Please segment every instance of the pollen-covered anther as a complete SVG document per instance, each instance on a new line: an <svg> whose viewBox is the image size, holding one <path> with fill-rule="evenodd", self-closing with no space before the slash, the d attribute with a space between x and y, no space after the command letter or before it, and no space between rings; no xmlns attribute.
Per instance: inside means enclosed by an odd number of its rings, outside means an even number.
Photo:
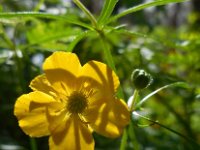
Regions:
<svg viewBox="0 0 200 150"><path fill-rule="evenodd" d="M68 96L67 109L68 111L73 114L79 114L83 112L87 107L88 106L88 102L87 98L84 94L80 92L74 91L74 93L73 91L69 97Z"/></svg>

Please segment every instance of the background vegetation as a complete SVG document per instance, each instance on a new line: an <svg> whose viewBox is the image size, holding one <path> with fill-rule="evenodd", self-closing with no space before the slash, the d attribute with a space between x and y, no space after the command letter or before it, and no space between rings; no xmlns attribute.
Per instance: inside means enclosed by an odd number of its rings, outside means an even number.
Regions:
<svg viewBox="0 0 200 150"><path fill-rule="evenodd" d="M17 97L24 93L28 93L30 90L28 86L31 80L37 75L42 73L41 67L43 60L53 52L58 50L71 51L75 52L81 60L82 64L92 59L102 61L106 63L115 70L121 80L122 91L119 95L127 101L131 95L133 95L134 88L130 80L131 73L134 69L139 68L144 69L151 74L153 78L153 82L147 89L140 91L139 96L140 100L150 93L163 86L181 81L181 84L174 84L168 88L159 92L151 97L137 109L137 113L143 115L143 117L133 114L132 121L125 131L122 137L115 139L108 139L94 133L96 144L95 148L98 150L112 149L161 150L195 150L199 148L200 140L200 56L200 8L198 0L183 2L185 0L156 0L152 1L132 0L125 0L121 1L113 0L83 0L81 1L90 12L89 12L76 0L72 1L68 0L0 0L0 114L0 149L5 150L43 150L48 149L48 142L47 138L31 139L26 135L22 131L18 126L17 120L13 114L13 107ZM170 3L172 2L182 2L180 3Z"/></svg>

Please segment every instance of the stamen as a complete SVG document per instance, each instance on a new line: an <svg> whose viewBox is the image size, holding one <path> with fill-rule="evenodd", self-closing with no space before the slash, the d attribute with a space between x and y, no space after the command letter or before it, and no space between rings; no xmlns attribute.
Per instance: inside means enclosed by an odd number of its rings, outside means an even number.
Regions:
<svg viewBox="0 0 200 150"><path fill-rule="evenodd" d="M88 102L87 98L84 94L80 92L75 91L68 97L67 104L67 108L70 113L75 114L79 114L83 112L87 107L88 106Z"/></svg>
<svg viewBox="0 0 200 150"><path fill-rule="evenodd" d="M89 122L85 120L85 118L80 114L78 114L80 121L85 124L89 124Z"/></svg>

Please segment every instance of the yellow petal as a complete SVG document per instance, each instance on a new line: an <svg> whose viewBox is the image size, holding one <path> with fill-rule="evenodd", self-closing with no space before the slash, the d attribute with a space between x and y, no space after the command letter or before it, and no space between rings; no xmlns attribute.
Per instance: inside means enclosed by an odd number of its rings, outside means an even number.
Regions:
<svg viewBox="0 0 200 150"><path fill-rule="evenodd" d="M68 52L54 52L53 54L46 59L43 65L43 68L47 78L49 82L50 82L54 89L58 91L58 92L67 96L70 94L73 89L75 89L76 83L76 78L79 74L81 67L81 65L78 58L75 54Z"/></svg>
<svg viewBox="0 0 200 150"><path fill-rule="evenodd" d="M61 109L58 111L52 111L48 109L46 111L47 117L49 124L49 129L51 133L51 134L55 134L55 133L63 131L65 128L65 122L67 122L70 116L68 112L67 113L66 109Z"/></svg>
<svg viewBox="0 0 200 150"><path fill-rule="evenodd" d="M117 76L114 71L113 71L106 65L100 62L95 61L91 61L87 63L82 67L80 76L83 77L88 77L98 82L102 87L101 89L104 95L104 97L107 96L105 97L112 95L113 97L113 95L116 91L119 85L119 80Z"/></svg>
<svg viewBox="0 0 200 150"><path fill-rule="evenodd" d="M71 73L64 70L59 69L55 69L53 70L46 70L46 72L45 72L49 82L51 83L52 87L56 92L59 96L60 97L65 97L69 96L72 91L76 90L76 77L72 74Z"/></svg>
<svg viewBox="0 0 200 150"><path fill-rule="evenodd" d="M38 137L42 136L49 135L49 131L48 127L49 125L46 116L46 110L45 103L46 105L48 104L55 103L54 99L46 94L38 91L37 91L26 94L25 94L19 97L16 102L14 108L14 113L17 118L18 118L19 124L19 125L25 133L29 135L34 137Z"/></svg>
<svg viewBox="0 0 200 150"><path fill-rule="evenodd" d="M120 136L125 126L129 123L130 119L130 114L128 110L128 108L123 100L113 99L113 100L108 99L107 102L103 103L100 106L98 102L97 105L94 105L88 109L85 115L86 120L91 123L90 124L91 128L92 128L98 133L107 137L115 138L116 137Z"/></svg>
<svg viewBox="0 0 200 150"><path fill-rule="evenodd" d="M79 71L80 71L81 65L77 56L76 55L76 54L68 52L64 52L58 51L59 52L55 52L50 56L46 59L43 65L43 68L46 73L46 70L52 70L57 69L55 70L59 69L64 70L74 75L74 76L78 75Z"/></svg>
<svg viewBox="0 0 200 150"><path fill-rule="evenodd" d="M64 128L58 132L54 133L56 134L51 134L50 138L49 139L49 144L50 150L94 150L94 141L91 133L87 126L76 117L73 117L64 122L61 123L64 124L65 128Z"/></svg>
<svg viewBox="0 0 200 150"><path fill-rule="evenodd" d="M30 84L30 88L34 91L40 91L46 93L50 95L56 92L54 91L56 90L54 90L49 82L46 77L45 74L41 74L43 75L39 75L32 80Z"/></svg>

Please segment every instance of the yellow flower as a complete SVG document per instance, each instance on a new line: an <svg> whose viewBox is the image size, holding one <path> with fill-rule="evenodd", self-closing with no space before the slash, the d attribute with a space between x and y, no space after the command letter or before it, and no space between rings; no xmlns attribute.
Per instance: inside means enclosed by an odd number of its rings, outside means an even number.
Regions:
<svg viewBox="0 0 200 150"><path fill-rule="evenodd" d="M44 74L38 76L30 82L30 86L33 92L20 96L15 103L14 112L15 115L18 119L19 125L25 133L32 137L49 136L49 146L51 150L78 150L82 149L90 150L94 149L94 141L91 133L94 131L104 136L113 138L120 136L124 127L129 123L130 115L127 107L123 100L117 99L115 95L117 89L119 85L119 80L115 73L111 69L101 62L91 61L82 66L81 65L76 55L69 52L54 52L51 56L46 59L43 65Z"/></svg>

